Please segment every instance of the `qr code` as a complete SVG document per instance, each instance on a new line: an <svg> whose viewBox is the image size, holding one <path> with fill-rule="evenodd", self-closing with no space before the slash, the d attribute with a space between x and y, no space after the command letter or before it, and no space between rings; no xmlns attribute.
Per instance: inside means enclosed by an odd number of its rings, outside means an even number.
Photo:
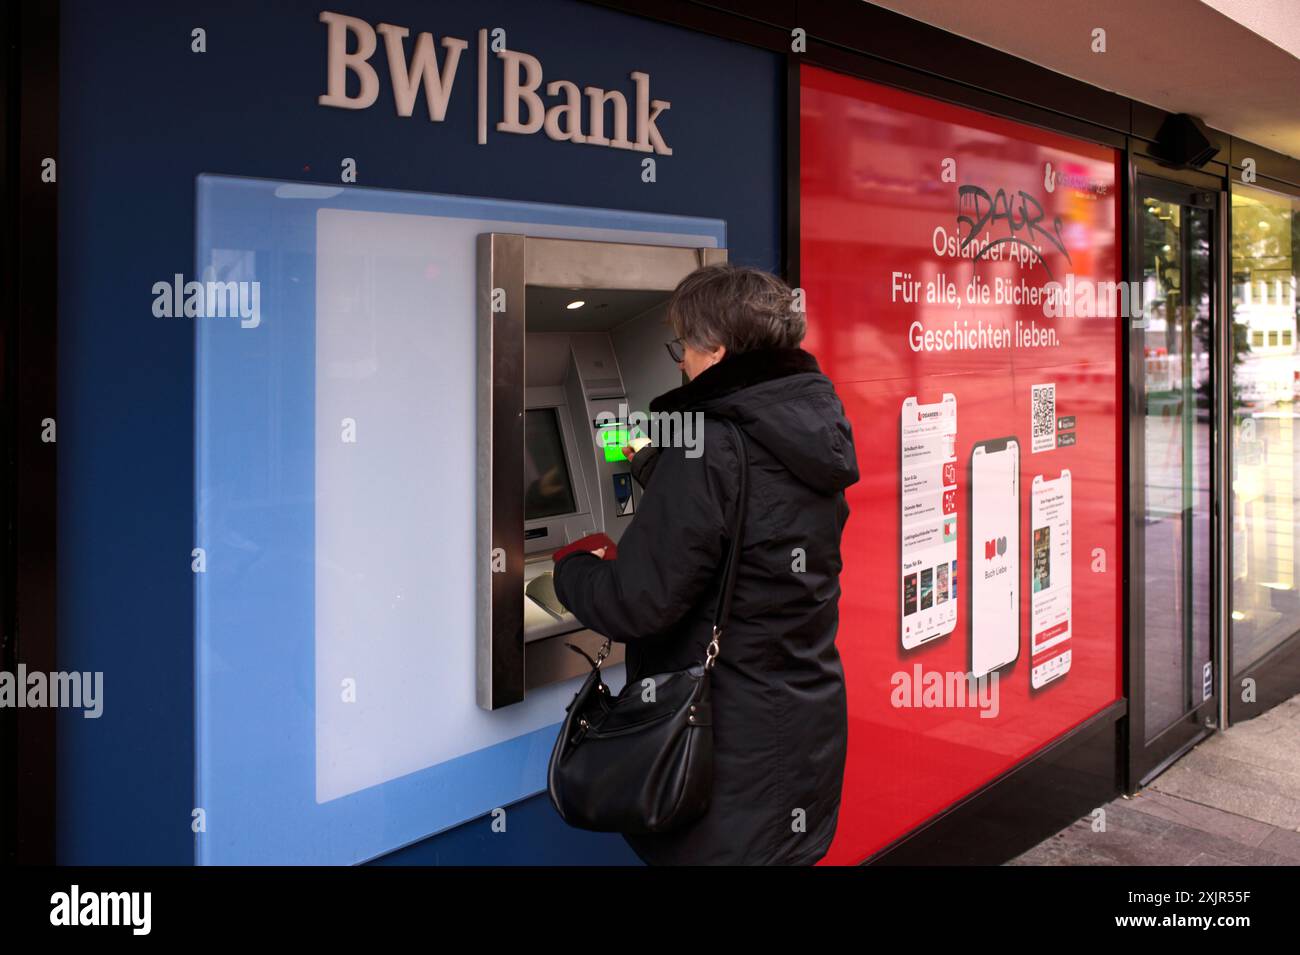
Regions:
<svg viewBox="0 0 1300 955"><path fill-rule="evenodd" d="M1055 383L1048 384L1033 385L1031 389L1031 452L1048 450L1055 447L1056 420Z"/></svg>

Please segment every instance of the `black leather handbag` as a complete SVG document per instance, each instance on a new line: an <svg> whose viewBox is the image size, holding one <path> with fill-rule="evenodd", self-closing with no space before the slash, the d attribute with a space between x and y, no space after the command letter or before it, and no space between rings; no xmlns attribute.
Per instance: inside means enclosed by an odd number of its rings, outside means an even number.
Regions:
<svg viewBox="0 0 1300 955"><path fill-rule="evenodd" d="M654 701L646 702L643 681L630 682L613 698L601 677L600 666L611 648L607 638L595 660L574 644L566 644L591 662L592 670L572 700L553 749L548 770L548 790L553 805L569 825L588 830L644 834L675 830L703 816L710 804L713 779L713 734L709 681L732 600L740 552L747 495L748 467L744 437L734 422L726 421L737 438L740 464L736 514L730 530L730 542L705 660L686 669L653 675Z"/></svg>

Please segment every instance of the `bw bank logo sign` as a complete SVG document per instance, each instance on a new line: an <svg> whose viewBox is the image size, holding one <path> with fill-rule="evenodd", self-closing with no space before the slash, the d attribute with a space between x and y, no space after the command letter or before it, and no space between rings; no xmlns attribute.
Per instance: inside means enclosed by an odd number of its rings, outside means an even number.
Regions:
<svg viewBox="0 0 1300 955"><path fill-rule="evenodd" d="M631 101L622 91L579 85L564 79L550 79L543 87L544 73L539 58L506 48L504 29L477 31L477 98L478 143L487 142L488 77L493 58L500 64L503 117L494 127L501 133L528 134L543 132L552 140L664 155L673 154L656 124L671 103L651 97L648 73L631 71ZM319 20L327 26L327 89L317 100L323 106L361 111L374 105L379 97L379 73L372 61L382 39L397 115L412 117L419 94L423 89L430 122L444 122L468 41L445 35L436 45L432 33L420 32L408 47L409 28L386 23L372 26L364 20L329 11L320 13ZM348 94L350 74L357 93Z"/></svg>

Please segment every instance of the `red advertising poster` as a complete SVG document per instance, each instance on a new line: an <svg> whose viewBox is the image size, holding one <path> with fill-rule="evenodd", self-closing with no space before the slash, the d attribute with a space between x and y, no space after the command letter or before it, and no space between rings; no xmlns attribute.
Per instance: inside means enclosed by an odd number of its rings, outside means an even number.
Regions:
<svg viewBox="0 0 1300 955"><path fill-rule="evenodd" d="M850 703L849 757L839 828L827 863L852 863L878 851L1098 712L1120 696L1122 546L1120 354L1127 290L1121 287L1117 151L830 72L804 67L801 86L801 277L809 325L807 344L836 385L853 425L862 478L848 493L851 513L844 536L840 636Z"/></svg>

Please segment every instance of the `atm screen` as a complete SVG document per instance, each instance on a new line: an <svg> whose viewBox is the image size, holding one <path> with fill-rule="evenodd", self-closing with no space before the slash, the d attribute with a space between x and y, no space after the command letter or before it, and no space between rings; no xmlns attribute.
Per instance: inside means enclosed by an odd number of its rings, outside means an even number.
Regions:
<svg viewBox="0 0 1300 955"><path fill-rule="evenodd" d="M576 509L576 505L559 425L556 408L529 409L525 413L525 497L524 508L526 521L573 513Z"/></svg>

